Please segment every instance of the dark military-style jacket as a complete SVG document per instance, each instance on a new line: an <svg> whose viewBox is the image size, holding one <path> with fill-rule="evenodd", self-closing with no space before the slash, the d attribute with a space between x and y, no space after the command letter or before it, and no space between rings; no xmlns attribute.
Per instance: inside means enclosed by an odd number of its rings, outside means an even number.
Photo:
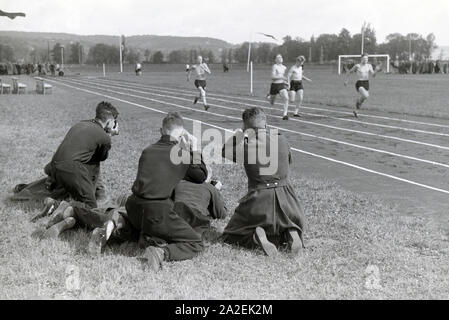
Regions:
<svg viewBox="0 0 449 320"><path fill-rule="evenodd" d="M109 151L111 147L111 139L110 137L96 120L84 120L74 125L68 132L58 148L52 159L52 162L63 162L74 161L86 164L96 164L107 159Z"/></svg>
<svg viewBox="0 0 449 320"><path fill-rule="evenodd" d="M264 228L269 240L280 246L284 240L285 231L289 229L296 229L302 237L305 224L305 217L299 201L293 189L288 180L289 168L291 161L291 154L289 144L283 135L260 129L256 130L246 138L240 140L240 146L243 151L242 163L248 178L248 192L243 198L239 200L239 204L224 231L223 238L226 242L247 247L254 247L253 235L255 228L259 226ZM236 135L223 145L222 156L237 163L239 146ZM269 155L269 162L265 161L264 155ZM271 170L264 172L264 170L271 166Z"/></svg>
<svg viewBox="0 0 449 320"><path fill-rule="evenodd" d="M207 170L205 164L200 160L198 164L193 163L193 159L202 159L199 154L190 153L190 163L174 163L172 157L172 148L177 147L179 143L172 141L168 135L163 135L159 141L144 149L140 158L138 167L137 176L132 187L132 191L134 195L140 198L148 200L158 200L167 199L171 197L174 190L178 183L183 179L196 183L201 183L205 181L207 177Z"/></svg>

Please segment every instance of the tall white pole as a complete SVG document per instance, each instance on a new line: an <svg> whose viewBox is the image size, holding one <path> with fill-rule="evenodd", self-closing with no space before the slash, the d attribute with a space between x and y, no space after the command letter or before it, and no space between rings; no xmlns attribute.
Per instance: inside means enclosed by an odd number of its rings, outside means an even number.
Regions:
<svg viewBox="0 0 449 320"><path fill-rule="evenodd" d="M103 77L105 77L105 63L103 63Z"/></svg>
<svg viewBox="0 0 449 320"><path fill-rule="evenodd" d="M364 39L365 27L365 23L362 27L361 40L361 53L363 56L364 50Z"/></svg>
<svg viewBox="0 0 449 320"><path fill-rule="evenodd" d="M124 72L123 71L122 58L122 38L123 37L119 36L119 43L120 59L120 73Z"/></svg>
<svg viewBox="0 0 449 320"><path fill-rule="evenodd" d="M254 62L250 61L250 94L253 95L253 63Z"/></svg>
<svg viewBox="0 0 449 320"><path fill-rule="evenodd" d="M409 61L413 60L412 59L411 44L411 36L409 33Z"/></svg>
<svg viewBox="0 0 449 320"><path fill-rule="evenodd" d="M61 46L61 69L63 69L64 61L64 46Z"/></svg>
<svg viewBox="0 0 449 320"><path fill-rule="evenodd" d="M248 53L247 68L247 72L249 72L250 63L251 57L251 42L249 42L248 49Z"/></svg>
<svg viewBox="0 0 449 320"><path fill-rule="evenodd" d="M340 76L341 72L341 56L339 56L338 59L338 73Z"/></svg>

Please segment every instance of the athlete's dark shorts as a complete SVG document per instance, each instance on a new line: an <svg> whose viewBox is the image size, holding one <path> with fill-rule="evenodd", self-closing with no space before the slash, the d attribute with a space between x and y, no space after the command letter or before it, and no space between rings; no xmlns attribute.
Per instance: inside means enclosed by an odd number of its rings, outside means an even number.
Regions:
<svg viewBox="0 0 449 320"><path fill-rule="evenodd" d="M303 81L293 80L290 83L290 89L288 90L293 91L295 91L296 92L300 90L304 90L304 88L302 82Z"/></svg>
<svg viewBox="0 0 449 320"><path fill-rule="evenodd" d="M359 93L359 88L362 87L366 89L368 92L369 90L369 81L367 80L358 80L355 85L357 93L358 91Z"/></svg>
<svg viewBox="0 0 449 320"><path fill-rule="evenodd" d="M280 91L287 88L285 83L272 83L270 89L270 95L275 95L279 94Z"/></svg>
<svg viewBox="0 0 449 320"><path fill-rule="evenodd" d="M202 87L204 90L206 87L206 80L197 80L199 79L195 80L194 85L195 83L196 88Z"/></svg>

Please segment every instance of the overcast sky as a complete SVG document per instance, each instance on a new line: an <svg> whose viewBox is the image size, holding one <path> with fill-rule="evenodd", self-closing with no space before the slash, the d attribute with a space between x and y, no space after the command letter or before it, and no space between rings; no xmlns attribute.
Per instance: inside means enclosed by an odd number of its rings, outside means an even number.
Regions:
<svg viewBox="0 0 449 320"><path fill-rule="evenodd" d="M363 22L367 21L375 28L379 42L383 42L387 34L395 32L404 33L414 32L424 35L433 32L439 45L449 45L449 0L306 0L196 0L190 1L176 0L40 0L0 0L0 9L4 11L21 11L27 14L26 18L17 17L14 21L0 16L0 30L62 32L88 35L93 34L118 34L133 35L142 34L215 37L233 43L239 43L248 40L252 33L254 42L266 40L256 32L273 34L280 39L286 35L308 39L313 35L324 33L337 33L345 26L352 34L359 32Z"/></svg>

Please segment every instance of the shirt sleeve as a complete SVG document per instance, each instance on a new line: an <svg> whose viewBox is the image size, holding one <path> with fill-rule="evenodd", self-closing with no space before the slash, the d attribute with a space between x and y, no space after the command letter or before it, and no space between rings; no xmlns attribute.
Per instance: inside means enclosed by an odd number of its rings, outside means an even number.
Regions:
<svg viewBox="0 0 449 320"><path fill-rule="evenodd" d="M232 161L237 162L242 160L244 159L238 159L237 154L238 150L243 151L243 147L242 149L244 143L245 137L243 132L238 132L230 138L225 143L222 148L222 157Z"/></svg>
<svg viewBox="0 0 449 320"><path fill-rule="evenodd" d="M97 148L93 156L92 157L91 161L95 162L99 162L104 161L108 158L108 155L109 151L111 148L112 147L110 138L108 136L108 139L106 139L97 145Z"/></svg>

